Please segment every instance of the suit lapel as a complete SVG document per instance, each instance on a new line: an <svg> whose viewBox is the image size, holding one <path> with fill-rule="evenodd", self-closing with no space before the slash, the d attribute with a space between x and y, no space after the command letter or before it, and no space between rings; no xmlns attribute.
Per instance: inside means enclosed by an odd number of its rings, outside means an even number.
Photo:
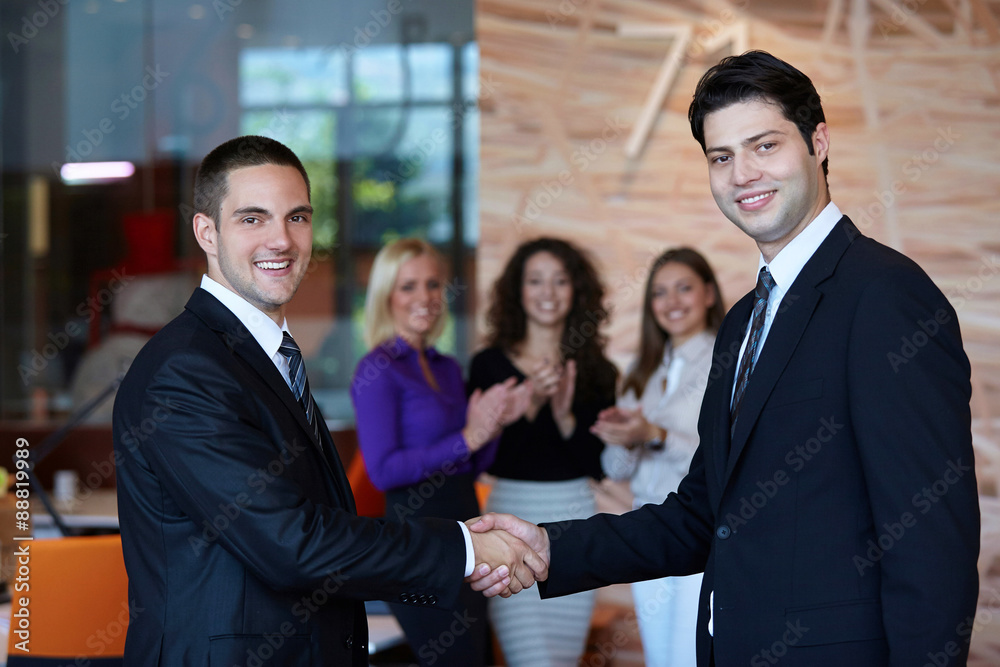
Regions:
<svg viewBox="0 0 1000 667"><path fill-rule="evenodd" d="M788 288L776 314L748 384L730 446L724 480L729 480L769 397L785 369L812 317L823 295L819 285L830 277L847 247L860 233L847 217L843 216L805 265L792 285ZM729 374L730 390L733 375Z"/></svg>
<svg viewBox="0 0 1000 667"><path fill-rule="evenodd" d="M227 347L243 361L251 371L259 376L264 384L282 404L297 424L304 437L321 452L321 456L328 471L334 480L337 493L345 507L355 507L343 467L329 434L324 437L325 427L321 427L321 443L315 440L313 429L306 418L304 411L271 359L266 354L252 335L235 315L212 295L200 288L193 293L185 307L190 310L221 336ZM320 424L324 424L322 414L316 414Z"/></svg>
<svg viewBox="0 0 1000 667"><path fill-rule="evenodd" d="M730 450L730 407L735 377L739 364L739 354L743 336L745 335L753 305L754 293L750 292L734 305L727 315L719 333L720 340L719 357L713 361L713 369L719 367L726 369L717 380L712 391L716 394L712 404L717 406L712 426L716 445L713 449L713 456L717 459L715 466L720 487L725 486L727 463Z"/></svg>

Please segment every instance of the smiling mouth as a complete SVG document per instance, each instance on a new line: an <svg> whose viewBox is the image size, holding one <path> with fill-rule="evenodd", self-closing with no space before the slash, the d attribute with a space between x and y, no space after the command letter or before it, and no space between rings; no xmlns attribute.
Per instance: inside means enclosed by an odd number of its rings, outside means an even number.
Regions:
<svg viewBox="0 0 1000 667"><path fill-rule="evenodd" d="M292 261L288 260L283 260L281 261L263 261L254 263L258 268L268 270L280 270L288 267Z"/></svg>
<svg viewBox="0 0 1000 667"><path fill-rule="evenodd" d="M771 191L764 193L742 199L736 200L741 204L749 204L754 203L767 198L773 195L777 191Z"/></svg>

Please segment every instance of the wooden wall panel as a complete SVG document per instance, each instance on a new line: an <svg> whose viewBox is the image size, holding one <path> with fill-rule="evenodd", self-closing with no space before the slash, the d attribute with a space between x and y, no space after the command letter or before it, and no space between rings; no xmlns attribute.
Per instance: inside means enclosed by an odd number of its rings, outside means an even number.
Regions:
<svg viewBox="0 0 1000 667"><path fill-rule="evenodd" d="M482 315L492 283L517 243L543 234L570 238L591 252L603 272L614 319L608 329L610 357L623 367L636 350L640 291L651 259L667 246L690 245L704 252L718 272L727 306L753 287L758 253L753 243L722 216L710 195L705 159L691 135L685 114L698 78L713 63L734 51L730 44L701 47L723 32L743 30L748 47L768 50L809 74L820 92L831 130L830 185L834 201L869 235L908 254L925 268L957 308L974 373L974 431L984 503L984 563L983 608L991 617L976 634L976 660L985 665L1000 652L1000 578L1000 516L994 509L1000 478L1000 219L1000 41L990 4L979 0L923 0L909 13L892 13L884 0L714 2L631 0L478 0L477 24L482 78L491 85L481 99L481 210L477 297ZM672 43L669 39L636 39L621 34L631 26L686 29L691 38L639 156L626 158L625 146Z"/></svg>

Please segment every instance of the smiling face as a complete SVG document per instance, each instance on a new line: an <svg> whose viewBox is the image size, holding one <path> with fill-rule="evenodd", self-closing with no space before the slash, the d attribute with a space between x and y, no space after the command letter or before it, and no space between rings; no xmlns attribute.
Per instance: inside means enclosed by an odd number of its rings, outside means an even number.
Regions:
<svg viewBox="0 0 1000 667"><path fill-rule="evenodd" d="M711 189L716 202L726 217L756 241L766 261L770 262L777 253L816 217L830 201L822 170L829 148L829 133L825 123L819 123L812 136L813 155L809 155L809 149L795 124L783 116L778 106L760 101L735 103L705 116L704 133Z"/></svg>
<svg viewBox="0 0 1000 667"><path fill-rule="evenodd" d="M708 314L716 299L715 289L708 284L689 266L680 262L667 262L656 271L651 282L650 307L656 322L663 330L669 334L673 345L677 347L695 335L708 328Z"/></svg>
<svg viewBox="0 0 1000 667"><path fill-rule="evenodd" d="M312 211L306 185L300 173L294 167L266 164L234 170L228 174L228 192L221 205L218 228L212 218L200 213L194 217L195 234L208 259L208 276L240 296L281 325L284 318L284 305L290 301L305 274L311 254L312 234Z"/></svg>
<svg viewBox="0 0 1000 667"><path fill-rule="evenodd" d="M441 266L434 256L423 254L411 258L400 265L389 299L390 312L396 335L402 337L415 347L421 348L426 345L427 337L434 328L441 315L443 304L443 283Z"/></svg>
<svg viewBox="0 0 1000 667"><path fill-rule="evenodd" d="M521 295L522 304L528 323L548 327L563 325L572 308L573 292L572 281L562 262L554 255L546 251L540 251L527 258L524 267Z"/></svg>

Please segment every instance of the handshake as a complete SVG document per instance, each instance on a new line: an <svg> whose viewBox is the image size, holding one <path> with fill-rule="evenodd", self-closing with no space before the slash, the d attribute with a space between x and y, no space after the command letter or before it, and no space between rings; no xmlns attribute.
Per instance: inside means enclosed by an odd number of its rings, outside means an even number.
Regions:
<svg viewBox="0 0 1000 667"><path fill-rule="evenodd" d="M550 547L548 535L544 529L510 514L489 513L465 522L471 533L476 565L472 575L466 578L473 590L480 591L487 597L501 596L505 598L532 586L535 581L543 581L547 578L550 555Z"/></svg>

